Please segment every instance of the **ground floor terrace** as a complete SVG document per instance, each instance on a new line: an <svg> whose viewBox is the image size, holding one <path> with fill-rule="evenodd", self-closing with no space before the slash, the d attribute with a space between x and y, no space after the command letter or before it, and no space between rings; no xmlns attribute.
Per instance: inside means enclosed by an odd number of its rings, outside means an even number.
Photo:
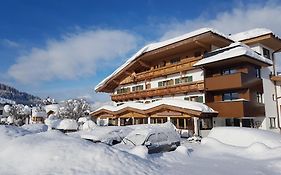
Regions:
<svg viewBox="0 0 281 175"><path fill-rule="evenodd" d="M157 101L147 104L132 102L125 103L119 106L103 106L90 114L102 125L111 125L120 126L140 124L157 124L164 123L168 121L172 122L180 132L187 134L195 134L199 135L199 130L210 130L213 126L213 118L217 116L218 113L212 109L202 103L195 102L183 100L176 100L161 100Z"/></svg>

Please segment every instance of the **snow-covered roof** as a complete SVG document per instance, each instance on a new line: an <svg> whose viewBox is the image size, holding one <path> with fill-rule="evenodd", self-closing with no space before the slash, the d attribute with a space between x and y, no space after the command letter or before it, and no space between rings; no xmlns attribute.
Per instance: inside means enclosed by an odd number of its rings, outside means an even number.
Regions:
<svg viewBox="0 0 281 175"><path fill-rule="evenodd" d="M95 112L103 109L108 110L114 112L121 110L127 107L128 107L141 110L146 110L162 105L167 105L182 108L193 110L206 113L217 113L217 112L213 110L213 109L202 103L184 100L176 99L163 99L151 103L143 104L145 103L132 102L128 102L123 104L119 106L111 106L107 105L97 109L97 110L93 111Z"/></svg>
<svg viewBox="0 0 281 175"><path fill-rule="evenodd" d="M253 50L248 46L239 42L235 42L237 43L233 43L226 47L215 50L214 51L209 53L201 60L194 64L194 66L199 66L211 63L217 62L223 60L232 59L232 58L245 55L257 60L266 64L272 65L273 64L271 60L264 57L259 54Z"/></svg>
<svg viewBox="0 0 281 175"><path fill-rule="evenodd" d="M130 58L122 65L118 68L110 75L100 82L95 88L95 90L97 90L101 87L110 79L118 73L120 72L127 66L137 58L141 55L147 52L149 52L160 48L177 42L205 33L210 32L214 33L225 38L229 40L233 40L232 39L214 29L210 28L203 28L196 30L174 38L167 40L155 43L149 44L145 46L136 53Z"/></svg>
<svg viewBox="0 0 281 175"><path fill-rule="evenodd" d="M39 111L33 110L32 112L32 116L35 117L40 117L47 118L47 115L45 111Z"/></svg>
<svg viewBox="0 0 281 175"><path fill-rule="evenodd" d="M0 104L16 104L16 102L15 101L4 98L0 97Z"/></svg>
<svg viewBox="0 0 281 175"><path fill-rule="evenodd" d="M60 108L59 104L49 104L51 105L47 105L44 107L46 112L47 113L51 111L52 111L57 115L59 110L59 106Z"/></svg>
<svg viewBox="0 0 281 175"><path fill-rule="evenodd" d="M274 33L270 30L265 28L254 28L256 29L247 30L249 31L242 32L235 34L231 35L230 38L235 41L241 41L257 37L268 34L272 34Z"/></svg>

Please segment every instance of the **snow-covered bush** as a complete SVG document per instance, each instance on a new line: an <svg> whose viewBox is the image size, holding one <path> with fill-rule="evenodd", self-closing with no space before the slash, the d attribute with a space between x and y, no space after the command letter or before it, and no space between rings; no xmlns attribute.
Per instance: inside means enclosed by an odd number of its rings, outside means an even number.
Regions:
<svg viewBox="0 0 281 175"><path fill-rule="evenodd" d="M15 104L11 105L5 105L4 107L4 111L9 115L8 120L8 124L14 124L19 126L24 124L25 119L30 116L31 111L30 107L26 106L22 104Z"/></svg>
<svg viewBox="0 0 281 175"><path fill-rule="evenodd" d="M77 120L81 117L85 117L89 115L90 107L89 103L86 100L82 99L69 99L71 100L64 101L59 109L59 117L61 118L65 118Z"/></svg>

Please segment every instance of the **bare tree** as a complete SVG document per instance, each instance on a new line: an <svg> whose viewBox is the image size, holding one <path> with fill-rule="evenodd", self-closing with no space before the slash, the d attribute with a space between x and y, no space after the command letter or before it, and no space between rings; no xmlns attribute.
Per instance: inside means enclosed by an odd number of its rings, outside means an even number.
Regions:
<svg viewBox="0 0 281 175"><path fill-rule="evenodd" d="M89 115L90 107L89 103L86 100L82 99L69 99L71 100L64 101L61 105L61 106L59 110L59 117L62 118L66 118L78 120L80 117L84 117Z"/></svg>

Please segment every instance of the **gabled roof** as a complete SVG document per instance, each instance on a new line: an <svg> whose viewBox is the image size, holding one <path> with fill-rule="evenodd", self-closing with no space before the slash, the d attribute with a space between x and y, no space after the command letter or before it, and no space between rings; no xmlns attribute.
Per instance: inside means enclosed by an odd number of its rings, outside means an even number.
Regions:
<svg viewBox="0 0 281 175"><path fill-rule="evenodd" d="M225 60L233 59L242 56L246 56L251 58L266 65L271 65L273 64L271 60L264 57L259 54L253 50L248 46L239 42L237 42L232 44L227 47L222 48L215 50L212 52L206 54L203 59L194 64L194 66L201 66L217 62Z"/></svg>
<svg viewBox="0 0 281 175"><path fill-rule="evenodd" d="M107 82L118 74L130 64L136 60L139 57L145 53L147 53L158 49L175 43L194 37L210 32L227 40L231 42L233 42L234 41L225 35L213 29L209 28L202 28L197 30L196 30L174 38L160 42L150 44L145 46L136 53L130 58L122 65L118 68L110 75L103 80L95 87L95 91L99 91L100 88L104 86Z"/></svg>

